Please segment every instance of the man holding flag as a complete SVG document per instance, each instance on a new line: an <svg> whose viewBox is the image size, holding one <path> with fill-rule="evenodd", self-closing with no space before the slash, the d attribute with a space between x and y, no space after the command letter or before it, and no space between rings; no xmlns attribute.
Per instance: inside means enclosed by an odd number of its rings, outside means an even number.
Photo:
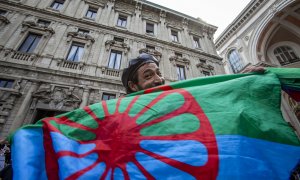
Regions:
<svg viewBox="0 0 300 180"><path fill-rule="evenodd" d="M142 55L130 61L122 76L122 82L126 88L128 95L122 98L101 102L54 117L46 118L34 125L27 126L19 130L11 137L13 158L14 179L168 179L287 179L291 177L300 161L300 142L296 135L288 124L284 121L280 109L281 88L293 93L293 97L298 97L300 90L300 69L269 69L263 74L243 74L227 75L193 79L166 85L158 67L158 61L151 55Z"/></svg>

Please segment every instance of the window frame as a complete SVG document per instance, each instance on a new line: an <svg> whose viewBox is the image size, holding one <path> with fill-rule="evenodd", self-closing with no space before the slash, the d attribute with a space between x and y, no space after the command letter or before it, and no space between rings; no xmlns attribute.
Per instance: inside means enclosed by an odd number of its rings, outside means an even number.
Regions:
<svg viewBox="0 0 300 180"><path fill-rule="evenodd" d="M277 60L282 66L293 63L293 62L297 62L297 59L299 62L299 57L297 55L295 50L291 47L287 45L282 45L275 48L274 47L273 53ZM275 52L276 51L278 52Z"/></svg>
<svg viewBox="0 0 300 180"><path fill-rule="evenodd" d="M235 74L241 71L244 67L244 65L240 55L237 50L238 49L231 49L227 55L227 58L229 62L232 72ZM230 55L232 54L234 53L234 57ZM231 59L230 56L234 58L235 59Z"/></svg>
<svg viewBox="0 0 300 180"><path fill-rule="evenodd" d="M24 53L34 53L34 52L37 48L43 36L43 35L37 33L29 32L26 37L22 42L17 51ZM32 41L32 42L28 42L26 41L31 41L29 38L31 37L29 36L35 36L33 40ZM36 41L37 37L39 37L38 41L37 39ZM26 45L26 43L29 43L29 45ZM23 49L25 48L25 50L21 50ZM27 48L25 47L28 46ZM33 50L32 48L33 46Z"/></svg>
<svg viewBox="0 0 300 180"><path fill-rule="evenodd" d="M176 64L176 68L177 78L178 81L185 80L186 80L186 77L185 66L178 64ZM183 76L183 80L182 78Z"/></svg>
<svg viewBox="0 0 300 180"><path fill-rule="evenodd" d="M179 42L179 32L175 30L171 29L171 38L172 42Z"/></svg>
<svg viewBox="0 0 300 180"><path fill-rule="evenodd" d="M125 28L127 27L128 17L128 16L123 15L119 14L117 21L116 26L120 27ZM126 22L125 23L125 24L122 23Z"/></svg>
<svg viewBox="0 0 300 180"><path fill-rule="evenodd" d="M65 0L54 0L51 4L51 6L50 6L53 10L57 10L58 11L62 9L65 2ZM57 7L54 7L56 3L57 5L58 3Z"/></svg>
<svg viewBox="0 0 300 180"><path fill-rule="evenodd" d="M154 23L146 22L146 29L145 27L146 34L151 35L153 35L154 37L155 33L155 27ZM149 30L148 29L149 26L147 25L151 25L152 30L153 31ZM151 32L148 32L149 31Z"/></svg>
<svg viewBox="0 0 300 180"><path fill-rule="evenodd" d="M75 62L79 62L81 61L84 54L85 46L85 44L84 43L76 42L72 42L71 47L70 45L69 51L66 57L66 61ZM77 49L76 48L75 52L76 50L75 55L73 55L72 54L73 58L69 59L71 51L72 51L74 45L75 47L76 45ZM80 53L82 53L78 56L81 56L77 59L75 59L78 55L78 47L82 48L82 52L79 52Z"/></svg>
<svg viewBox="0 0 300 180"><path fill-rule="evenodd" d="M193 36L193 44L194 48L199 49L201 49L200 40L200 38Z"/></svg>
<svg viewBox="0 0 300 180"><path fill-rule="evenodd" d="M208 71L202 70L202 74L205 76L210 76L212 74Z"/></svg>
<svg viewBox="0 0 300 180"><path fill-rule="evenodd" d="M4 88L11 89L13 88L15 82L16 81L12 79L8 79L0 78L0 88Z"/></svg>
<svg viewBox="0 0 300 180"><path fill-rule="evenodd" d="M101 100L104 101L111 100L112 99L116 99L117 98L116 94L108 93L103 92L102 95ZM104 96L107 96L108 98L109 99L104 99ZM112 98L113 97L115 98Z"/></svg>
<svg viewBox="0 0 300 180"><path fill-rule="evenodd" d="M95 20L98 12L99 11L95 8L89 7L86 12L85 17L92 20ZM91 13L91 16L88 16L88 13Z"/></svg>
<svg viewBox="0 0 300 180"><path fill-rule="evenodd" d="M124 52L117 50L113 49L110 51L109 58L107 66L109 69L120 70L122 61L123 53ZM117 60L118 56L116 55L120 55L119 63L118 61L117 63L118 59ZM113 53L117 54L114 56L114 59L111 58L113 58L112 55ZM115 66L118 65L118 67ZM112 67L111 65L112 63Z"/></svg>

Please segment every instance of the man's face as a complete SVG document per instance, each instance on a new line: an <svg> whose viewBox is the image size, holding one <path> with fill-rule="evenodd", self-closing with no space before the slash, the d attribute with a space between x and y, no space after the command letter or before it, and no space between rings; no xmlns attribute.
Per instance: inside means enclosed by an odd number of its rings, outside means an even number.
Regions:
<svg viewBox="0 0 300 180"><path fill-rule="evenodd" d="M130 88L134 91L144 90L150 88L155 87L161 85L163 85L165 82L164 78L162 76L158 66L154 63L146 63L139 68L136 73L138 81L137 83L132 83L134 82L129 83Z"/></svg>

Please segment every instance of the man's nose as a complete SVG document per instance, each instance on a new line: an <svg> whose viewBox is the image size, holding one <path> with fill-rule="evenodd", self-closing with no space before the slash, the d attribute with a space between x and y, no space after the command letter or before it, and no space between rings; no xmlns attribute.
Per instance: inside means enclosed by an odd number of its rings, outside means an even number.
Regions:
<svg viewBox="0 0 300 180"><path fill-rule="evenodd" d="M162 83L163 81L163 77L158 75L159 74L155 74L154 78L154 82L157 83Z"/></svg>

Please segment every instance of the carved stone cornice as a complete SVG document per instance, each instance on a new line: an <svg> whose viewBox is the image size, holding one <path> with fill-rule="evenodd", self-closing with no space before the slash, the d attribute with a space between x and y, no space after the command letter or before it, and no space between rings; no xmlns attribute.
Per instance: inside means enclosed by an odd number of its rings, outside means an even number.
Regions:
<svg viewBox="0 0 300 180"><path fill-rule="evenodd" d="M175 66L177 65L175 64L179 64L187 66L187 70L188 68L188 67L190 64L190 60L189 60L186 58L185 57L171 56L169 59L171 63Z"/></svg>
<svg viewBox="0 0 300 180"><path fill-rule="evenodd" d="M68 38L69 36L74 38L74 37L86 40L91 41L92 44L93 42L94 44L95 40L91 35L77 32L68 32L67 35Z"/></svg>
<svg viewBox="0 0 300 180"><path fill-rule="evenodd" d="M41 31L47 32L47 34L51 35L55 33L56 32L52 29L54 28L49 27L45 27L44 25L36 23L37 22L31 21L24 21L22 24L22 28L21 33L23 33L29 29L29 28Z"/></svg>
<svg viewBox="0 0 300 180"><path fill-rule="evenodd" d="M166 26L169 28L176 29L174 30L182 31L183 29L183 27L181 26L169 23L166 23Z"/></svg>
<svg viewBox="0 0 300 180"><path fill-rule="evenodd" d="M129 45L123 42L121 42L113 40L107 40L105 43L106 51L107 51L112 47L116 47L126 50L124 51L126 55L127 53L130 49Z"/></svg>
<svg viewBox="0 0 300 180"><path fill-rule="evenodd" d="M5 24L9 24L10 22L5 16L1 16L0 14L0 21L4 22Z"/></svg>
<svg viewBox="0 0 300 180"><path fill-rule="evenodd" d="M157 57L161 57L162 55L162 53L154 49L144 48L143 48L139 50L140 55L142 53L146 53Z"/></svg>
<svg viewBox="0 0 300 180"><path fill-rule="evenodd" d="M214 70L214 67L211 65L201 62L195 65L197 66L195 67L205 69L210 71Z"/></svg>
<svg viewBox="0 0 300 180"><path fill-rule="evenodd" d="M51 109L62 109L64 105L65 106L70 107L77 108L80 102L81 102L81 98L77 95L76 96L73 92L74 87L62 87L54 85L52 85L47 87L41 88L37 91L33 93L33 98L45 104L48 104ZM36 105L32 105L30 106L34 106Z"/></svg>

